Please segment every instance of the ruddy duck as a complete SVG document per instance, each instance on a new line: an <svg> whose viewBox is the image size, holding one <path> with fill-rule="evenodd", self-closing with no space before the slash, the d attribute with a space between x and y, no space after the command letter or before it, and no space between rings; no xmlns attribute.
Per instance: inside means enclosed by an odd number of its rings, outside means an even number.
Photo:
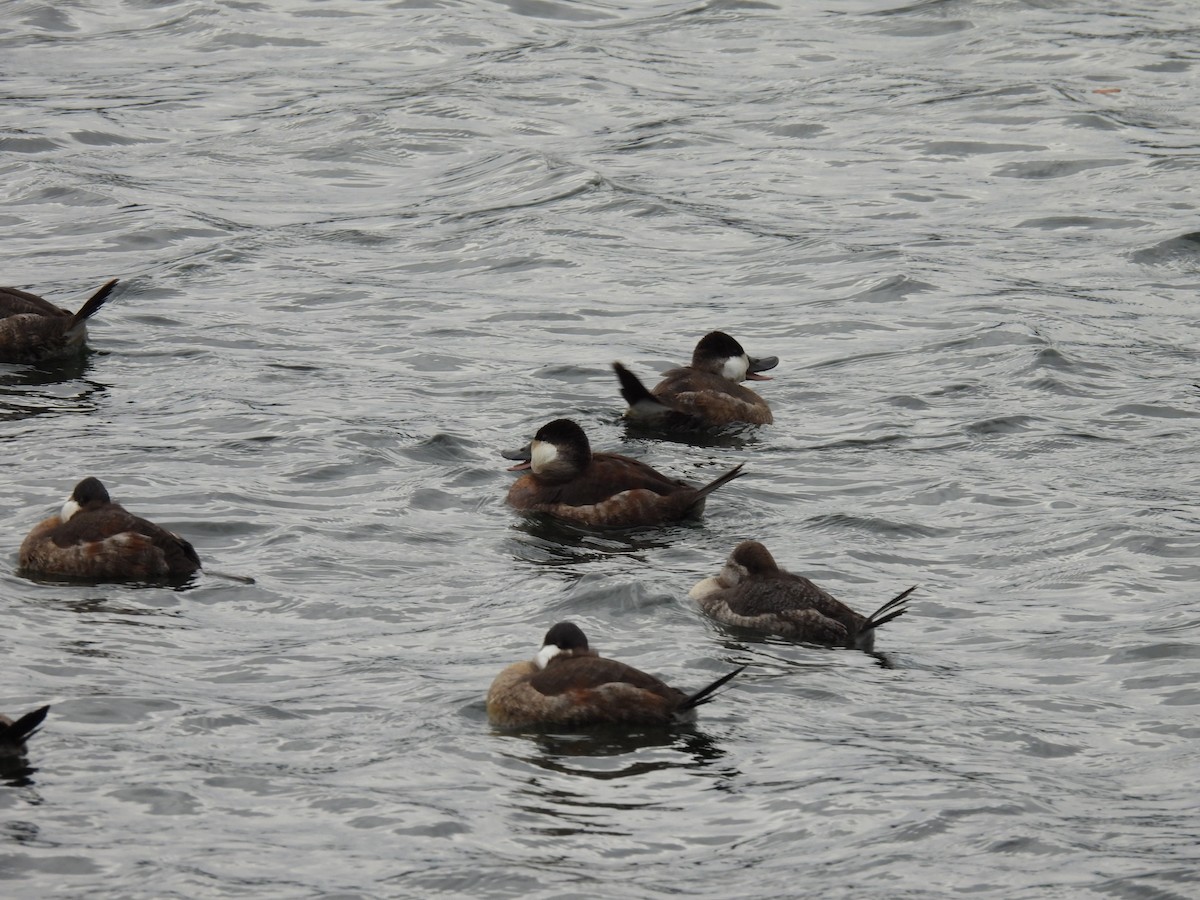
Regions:
<svg viewBox="0 0 1200 900"><path fill-rule="evenodd" d="M78 483L59 514L45 520L33 528L20 547L19 561L21 568L30 575L96 580L149 581L181 579L198 571L202 565L193 546L181 537L130 513L110 499L108 492L98 478L88 477Z"/></svg>
<svg viewBox="0 0 1200 900"><path fill-rule="evenodd" d="M499 727L623 725L663 726L692 719L696 707L713 699L713 693L745 668L741 666L694 693L687 694L646 673L618 661L603 658L589 648L587 638L577 625L564 621L550 628L535 659L509 665L494 680L486 697L489 720Z"/></svg>
<svg viewBox="0 0 1200 900"><path fill-rule="evenodd" d="M720 573L697 583L688 594L709 616L727 625L765 632L793 640L872 651L876 629L907 612L905 600L916 586L905 590L867 617L858 614L806 578L780 569L764 545L756 541L744 541L734 549Z"/></svg>
<svg viewBox="0 0 1200 900"><path fill-rule="evenodd" d="M772 424L773 418L769 406L761 396L740 384L742 380L763 381L771 378L758 373L774 368L778 363L778 357L750 358L737 341L726 333L715 331L703 337L696 346L690 366L676 368L664 373L664 379L651 391L631 372L619 362L612 364L621 385L621 392L629 406L626 416L671 428L713 427L737 423Z"/></svg>
<svg viewBox="0 0 1200 900"><path fill-rule="evenodd" d="M13 288L0 288L0 363L33 363L70 355L81 348L87 333L86 321L107 301L119 279L113 279L105 284L75 313L59 307L36 295Z"/></svg>
<svg viewBox="0 0 1200 900"><path fill-rule="evenodd" d="M586 434L576 422L560 418L541 427L530 444L520 450L503 452L505 458L522 461L508 470L532 470L512 484L506 499L511 506L524 512L542 512L584 526L628 527L659 524L701 514L707 495L742 474L740 464L702 487L671 479L642 462L616 453L592 453Z"/></svg>
<svg viewBox="0 0 1200 900"><path fill-rule="evenodd" d="M44 706L22 716L15 721L7 716L0 714L0 757L20 757L24 755L26 739L32 735L44 720L50 707Z"/></svg>

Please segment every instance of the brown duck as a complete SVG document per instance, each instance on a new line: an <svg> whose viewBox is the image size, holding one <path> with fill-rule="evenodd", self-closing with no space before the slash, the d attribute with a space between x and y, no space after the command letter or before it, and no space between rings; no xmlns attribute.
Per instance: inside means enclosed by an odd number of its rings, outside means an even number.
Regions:
<svg viewBox="0 0 1200 900"><path fill-rule="evenodd" d="M109 298L119 280L114 278L105 284L76 312L63 309L36 295L14 288L0 288L0 363L36 363L72 355L81 348L87 333L87 321Z"/></svg>
<svg viewBox="0 0 1200 900"><path fill-rule="evenodd" d="M661 726L693 719L695 708L713 699L713 693L746 667L740 667L689 695L634 667L601 656L589 648L587 638L577 625L564 621L550 628L535 659L511 664L494 679L487 697L488 716L493 725L512 728L548 726L580 727L602 725Z"/></svg>
<svg viewBox="0 0 1200 900"><path fill-rule="evenodd" d="M27 575L114 581L156 581L182 579L198 571L202 565L193 546L178 535L130 513L111 499L103 484L96 477L88 477L78 483L60 512L35 526L21 545L18 561Z"/></svg>
<svg viewBox="0 0 1200 900"><path fill-rule="evenodd" d="M719 574L698 582L689 593L705 613L723 624L760 631L793 640L873 651L876 629L907 612L905 601L916 587L909 587L867 617L857 613L809 580L780 568L764 545L756 541L744 541L736 546Z"/></svg>
<svg viewBox="0 0 1200 900"><path fill-rule="evenodd" d="M561 418L541 427L530 444L520 450L504 452L505 458L520 461L509 470L528 472L511 485L507 498L509 504L520 511L545 513L582 526L625 527L660 524L702 514L707 496L741 474L741 463L702 487L667 477L641 461L613 453L592 453L587 436L577 423Z"/></svg>
<svg viewBox="0 0 1200 900"><path fill-rule="evenodd" d="M774 420L767 402L758 394L740 384L743 380L764 381L771 377L759 374L778 365L778 357L751 358L734 338L724 332L714 331L704 336L696 346L690 365L669 370L658 385L651 391L631 372L619 362L612 364L621 385L621 392L629 407L625 415L631 419L669 428L704 428L738 423L769 424Z"/></svg>

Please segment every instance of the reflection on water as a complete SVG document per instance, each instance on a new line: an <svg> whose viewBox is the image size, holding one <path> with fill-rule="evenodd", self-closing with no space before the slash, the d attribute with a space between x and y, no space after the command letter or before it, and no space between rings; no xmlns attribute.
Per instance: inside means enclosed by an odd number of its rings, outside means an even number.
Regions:
<svg viewBox="0 0 1200 900"><path fill-rule="evenodd" d="M95 413L100 407L100 400L108 389L106 385L83 377L92 369L93 351L85 350L79 354L33 366L0 364L0 421L19 421L32 418L74 413Z"/></svg>
<svg viewBox="0 0 1200 900"><path fill-rule="evenodd" d="M594 561L617 555L633 556L672 546L686 530L696 527L696 523L688 522L662 526L621 529L589 529L568 523L543 513L522 514L514 513L515 520L509 528L524 535L513 552L513 559L520 562L551 566L568 565L588 561Z"/></svg>

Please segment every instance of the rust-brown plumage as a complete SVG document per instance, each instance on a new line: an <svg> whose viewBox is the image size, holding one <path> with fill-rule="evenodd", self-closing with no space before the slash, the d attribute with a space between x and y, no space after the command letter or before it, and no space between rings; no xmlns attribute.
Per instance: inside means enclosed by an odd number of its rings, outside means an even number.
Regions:
<svg viewBox="0 0 1200 900"><path fill-rule="evenodd" d="M114 279L104 284L76 313L63 309L36 295L14 288L0 288L0 363L34 363L67 356L78 351L82 346L87 333L86 322L107 301L119 280Z"/></svg>
<svg viewBox="0 0 1200 900"><path fill-rule="evenodd" d="M756 541L745 541L736 546L720 573L696 584L689 594L709 616L725 624L777 635L793 640L853 648L873 651L876 628L906 613L905 600L916 586L903 591L869 616L859 614L808 579L781 569L764 545Z"/></svg>
<svg viewBox="0 0 1200 900"><path fill-rule="evenodd" d="M690 695L671 687L655 677L618 661L604 658L589 648L585 635L574 623L562 622L549 629L537 658L508 666L495 679L486 698L490 722L500 727L628 725L661 726L690 719L696 707L712 699L714 692L745 667L740 667Z"/></svg>
<svg viewBox="0 0 1200 900"><path fill-rule="evenodd" d="M667 371L658 385L650 390L620 362L612 364L621 385L621 392L629 406L627 414L630 418L673 429L716 427L740 423L760 425L773 423L773 417L768 404L760 395L739 383L740 379L770 380L759 373L773 368L779 362L776 357L750 358L737 341L727 334L718 331L709 333L696 345L691 364ZM729 377L732 369L736 377Z"/></svg>
<svg viewBox="0 0 1200 900"><path fill-rule="evenodd" d="M638 460L612 453L592 453L585 433L576 422L561 418L542 427L528 447L504 453L505 457L522 461L512 470L530 470L511 485L507 498L509 505L524 512L542 512L581 526L624 527L660 524L702 514L707 496L742 473L740 464L707 484L699 487L664 475Z"/></svg>
<svg viewBox="0 0 1200 900"><path fill-rule="evenodd" d="M44 520L32 529L20 547L19 562L24 573L32 576L77 578L98 581L160 581L186 578L200 569L200 561L193 546L183 538L129 512L110 498L102 483L93 476L79 482L61 513Z"/></svg>

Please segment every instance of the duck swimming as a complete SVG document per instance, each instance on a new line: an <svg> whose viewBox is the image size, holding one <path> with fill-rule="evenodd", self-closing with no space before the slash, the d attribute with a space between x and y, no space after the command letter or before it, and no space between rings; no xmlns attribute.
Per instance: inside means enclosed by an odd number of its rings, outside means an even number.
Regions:
<svg viewBox="0 0 1200 900"><path fill-rule="evenodd" d="M528 472L511 485L506 501L518 511L545 513L582 526L625 527L659 524L701 514L707 496L742 473L741 463L701 488L666 476L640 461L614 453L592 453L586 434L578 424L568 419L558 419L541 427L530 444L520 450L503 452L503 457L520 462L509 470Z"/></svg>
<svg viewBox="0 0 1200 900"><path fill-rule="evenodd" d="M126 511L120 504L113 502L103 484L96 477L88 477L78 483L60 512L35 526L20 546L19 565L29 575L99 580L152 581L180 579L193 574L201 568L199 557L191 544L178 535Z"/></svg>
<svg viewBox="0 0 1200 900"><path fill-rule="evenodd" d="M47 705L24 715L15 721L7 716L0 714L0 757L22 757L25 752L27 738L34 733L44 720L50 707Z"/></svg>
<svg viewBox="0 0 1200 900"><path fill-rule="evenodd" d="M740 384L742 380L763 381L771 378L758 373L774 368L778 363L778 357L750 358L736 340L724 332L714 331L704 336L696 346L690 365L669 370L659 384L651 391L631 372L619 362L612 364L621 385L621 392L629 406L626 417L671 428L704 428L738 423L771 424L774 420L769 406L761 396Z"/></svg>
<svg viewBox="0 0 1200 900"><path fill-rule="evenodd" d="M739 667L694 693L687 694L644 672L620 662L603 658L590 648L582 629L570 622L560 622L548 631L536 658L507 666L494 680L487 695L487 709L491 724L502 727L624 725L661 726L693 720L695 708L713 699L713 693L745 668Z"/></svg>
<svg viewBox="0 0 1200 900"><path fill-rule="evenodd" d="M61 308L34 294L13 288L0 288L0 363L34 363L67 356L80 350L87 333L86 322L109 298L119 280L114 279L101 286L76 313Z"/></svg>
<svg viewBox="0 0 1200 900"><path fill-rule="evenodd" d="M916 587L909 587L869 616L858 614L806 578L780 569L766 547L757 541L744 541L735 547L720 573L697 583L688 593L710 617L726 625L760 631L793 640L872 651L876 629L907 612L905 601Z"/></svg>

